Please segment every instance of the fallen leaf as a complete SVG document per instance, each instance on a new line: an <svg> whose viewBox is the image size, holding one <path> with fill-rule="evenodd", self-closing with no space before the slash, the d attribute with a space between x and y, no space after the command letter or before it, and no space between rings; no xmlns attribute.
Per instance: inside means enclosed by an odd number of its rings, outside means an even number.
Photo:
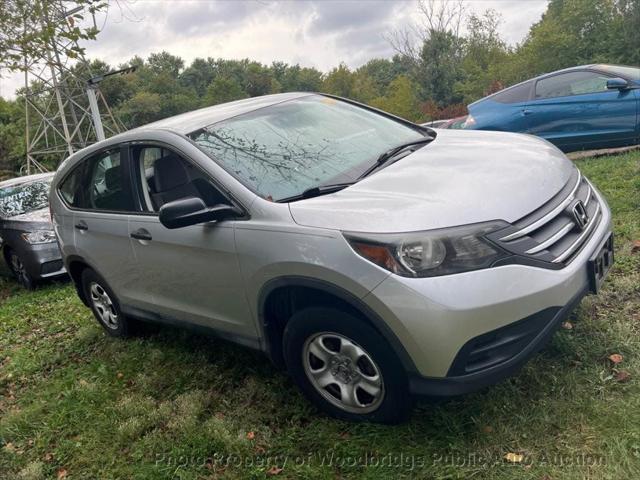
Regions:
<svg viewBox="0 0 640 480"><path fill-rule="evenodd" d="M572 330L573 328L573 324L567 321L566 321L561 324L561 327L566 330Z"/></svg>
<svg viewBox="0 0 640 480"><path fill-rule="evenodd" d="M485 433L489 433L493 432L493 427L487 425L487 426L484 427L483 430Z"/></svg>
<svg viewBox="0 0 640 480"><path fill-rule="evenodd" d="M525 457L521 454L515 453L510 452L506 454L505 453L504 459L509 462L512 463L521 463Z"/></svg>
<svg viewBox="0 0 640 480"><path fill-rule="evenodd" d="M16 447L10 442L8 443L6 443L3 448L8 452L14 452L16 451Z"/></svg>
<svg viewBox="0 0 640 480"><path fill-rule="evenodd" d="M617 365L623 361L623 356L620 354L613 354L608 357L608 358L612 363Z"/></svg>
<svg viewBox="0 0 640 480"><path fill-rule="evenodd" d="M628 382L631 378L631 377L630 373L624 370L619 370L615 375L614 377L616 381L623 383Z"/></svg>
<svg viewBox="0 0 640 480"><path fill-rule="evenodd" d="M57 471L57 478L58 480L63 479L67 477L67 470L63 468L62 468Z"/></svg>
<svg viewBox="0 0 640 480"><path fill-rule="evenodd" d="M246 434L246 438L249 440L253 440L255 437L255 433L252 431L251 431Z"/></svg>
<svg viewBox="0 0 640 480"><path fill-rule="evenodd" d="M633 245L631 251L632 254L640 252L640 240L637 240L633 242Z"/></svg>
<svg viewBox="0 0 640 480"><path fill-rule="evenodd" d="M282 472L283 470L283 469L276 466L272 466L267 472L266 471L267 475L276 475Z"/></svg>

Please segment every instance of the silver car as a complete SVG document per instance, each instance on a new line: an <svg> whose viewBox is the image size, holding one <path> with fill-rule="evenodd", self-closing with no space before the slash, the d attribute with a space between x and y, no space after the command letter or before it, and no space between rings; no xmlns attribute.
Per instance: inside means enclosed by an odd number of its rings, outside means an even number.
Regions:
<svg viewBox="0 0 640 480"><path fill-rule="evenodd" d="M48 196L53 176L52 172L15 178L0 182L0 271L12 274L22 286L30 290L35 288L39 281L65 275L62 259L51 223Z"/></svg>
<svg viewBox="0 0 640 480"><path fill-rule="evenodd" d="M57 171L50 195L53 219L65 263L80 296L109 334L120 337L131 333L139 321L169 322L201 327L240 344L264 351L276 365L284 366L306 396L326 412L345 419L392 423L406 419L415 395L448 396L476 390L511 375L544 344L585 294L597 291L613 261L611 215L604 198L557 148L535 137L495 132L432 130L347 100L319 94L289 93L237 101L173 117L118 135L72 155Z"/></svg>

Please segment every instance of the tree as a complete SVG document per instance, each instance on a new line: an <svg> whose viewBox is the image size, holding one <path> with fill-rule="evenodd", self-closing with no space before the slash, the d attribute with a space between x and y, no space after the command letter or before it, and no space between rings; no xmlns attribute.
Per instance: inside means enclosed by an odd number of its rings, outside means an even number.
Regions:
<svg viewBox="0 0 640 480"><path fill-rule="evenodd" d="M504 82L502 67L509 58L510 52L498 32L498 28L501 23L501 16L495 10L487 10L482 15L471 14L467 20L467 28L468 32L463 42L462 77L454 87L455 92L465 103L469 103L492 92L492 88Z"/></svg>
<svg viewBox="0 0 640 480"><path fill-rule="evenodd" d="M421 99L429 99L439 105L445 105L458 102L461 98L454 90L454 86L462 77L461 65L463 40L460 33L465 11L462 0L420 0L418 4L419 10L419 21L409 27L393 32L389 39L393 47L408 65L412 65L412 76L421 88Z"/></svg>
<svg viewBox="0 0 640 480"><path fill-rule="evenodd" d="M214 105L240 99L246 98L249 96L234 79L227 77L218 77L208 86L204 101L204 105Z"/></svg>
<svg viewBox="0 0 640 480"><path fill-rule="evenodd" d="M81 0L3 0L0 10L0 69L15 71L24 69L24 57L31 59L47 58L47 53L54 39L60 36L71 42L59 42L60 55L71 58L75 58L85 50L74 43L79 40L95 39L98 31L93 25L85 26L83 12L90 15L107 8L107 1ZM67 12L74 11L79 8L78 12L67 16Z"/></svg>
<svg viewBox="0 0 640 480"><path fill-rule="evenodd" d="M25 154L24 129L24 110L20 103L13 101L8 101L0 98L0 177L5 177L3 172L10 172L17 171L20 163Z"/></svg>
<svg viewBox="0 0 640 480"><path fill-rule="evenodd" d="M182 86L192 88L197 96L201 97L205 95L208 85L212 82L216 72L212 59L208 59L196 58L182 73L179 80Z"/></svg>
<svg viewBox="0 0 640 480"><path fill-rule="evenodd" d="M128 126L132 128L138 126L143 125L162 118L160 115L161 107L161 97L159 94L146 91L141 91L136 93L133 97L123 103L118 110L121 120Z"/></svg>
<svg viewBox="0 0 640 480"><path fill-rule="evenodd" d="M324 92L344 97L351 97L354 88L355 80L354 75L343 62L339 66L331 70L324 78L322 86Z"/></svg>
<svg viewBox="0 0 640 480"><path fill-rule="evenodd" d="M148 68L155 74L165 74L177 78L184 66L184 60L165 51L160 52L156 54L156 53L150 55L147 61Z"/></svg>
<svg viewBox="0 0 640 480"><path fill-rule="evenodd" d="M420 103L416 94L417 88L415 84L405 75L400 75L389 84L385 96L374 99L370 104L373 106L389 112L406 119L414 121L420 120L422 116L419 107Z"/></svg>

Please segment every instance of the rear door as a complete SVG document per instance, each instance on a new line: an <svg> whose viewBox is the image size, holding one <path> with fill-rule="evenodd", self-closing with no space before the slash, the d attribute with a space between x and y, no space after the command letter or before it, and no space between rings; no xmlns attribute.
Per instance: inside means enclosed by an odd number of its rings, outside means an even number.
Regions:
<svg viewBox="0 0 640 480"><path fill-rule="evenodd" d="M74 245L78 254L105 279L122 303L129 304L132 300L130 293L136 281L137 271L128 229L129 214L134 210L131 182L122 148L118 147L95 154L84 161L79 168L81 181L67 186L65 179L60 192L67 204L74 209L73 216ZM69 176L69 183L73 180L74 176Z"/></svg>
<svg viewBox="0 0 640 480"><path fill-rule="evenodd" d="M568 150L586 148L597 148L620 145L631 142L635 136L636 124L636 102L633 90L607 90L606 83L610 76L594 71L586 70L562 73L536 80L534 99L526 106L527 132L545 138L561 148Z"/></svg>
<svg viewBox="0 0 640 480"><path fill-rule="evenodd" d="M139 281L135 288L150 310L165 317L206 326L231 335L238 341L245 337L256 338L256 333L245 292L244 284L236 254L234 220L196 225L170 230L160 224L157 211L166 203L191 196L201 197L207 206L233 203L207 175L183 155L163 144L141 143L131 146L131 159L140 202L143 212L131 217L129 228L136 260L140 270Z"/></svg>

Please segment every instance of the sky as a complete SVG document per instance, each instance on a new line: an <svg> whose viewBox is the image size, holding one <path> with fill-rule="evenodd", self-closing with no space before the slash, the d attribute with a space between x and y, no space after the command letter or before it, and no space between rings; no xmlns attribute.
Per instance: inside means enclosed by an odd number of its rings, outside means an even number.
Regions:
<svg viewBox="0 0 640 480"><path fill-rule="evenodd" d="M343 62L354 69L374 57L390 57L395 53L387 38L395 30L405 28L420 19L416 0L206 0L112 0L108 11L97 18L97 23L102 29L96 40L83 44L87 58L99 58L114 66L124 63L134 55L145 57L152 53L164 50L181 57L188 63L198 57L237 59L248 58L267 64L278 61L313 67L326 71ZM548 0L465 0L465 11L479 13L492 8L502 15L500 32L504 40L513 45L523 40L532 24L538 21L545 10ZM23 82L22 74L9 75L0 71L0 96L11 98Z"/></svg>

